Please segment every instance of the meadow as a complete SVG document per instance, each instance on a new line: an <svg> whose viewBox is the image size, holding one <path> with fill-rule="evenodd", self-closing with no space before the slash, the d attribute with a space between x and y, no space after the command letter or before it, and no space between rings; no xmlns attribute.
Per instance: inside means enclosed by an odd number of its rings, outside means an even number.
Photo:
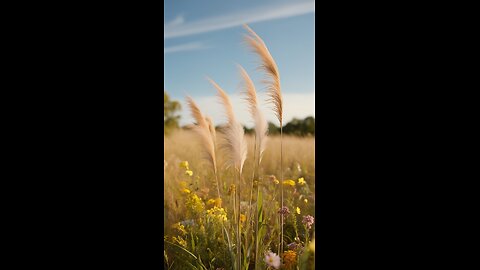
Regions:
<svg viewBox="0 0 480 270"><path fill-rule="evenodd" d="M228 123L217 129L209 117L205 116L192 98L187 97L187 104L196 124L187 129L178 129L164 137L164 266L168 269L228 270L271 269L314 269L315 237L315 138L282 135L268 136L268 125L258 106L255 87L244 68L238 67L244 81L244 92L254 124L254 135L245 134L243 126L238 122L233 112L231 101L225 91L213 81L209 79L224 107ZM282 127L283 120L282 99L278 68L262 39L246 25L250 35L245 39L262 61L262 67L270 80L266 80L271 101L274 105L273 111Z"/></svg>

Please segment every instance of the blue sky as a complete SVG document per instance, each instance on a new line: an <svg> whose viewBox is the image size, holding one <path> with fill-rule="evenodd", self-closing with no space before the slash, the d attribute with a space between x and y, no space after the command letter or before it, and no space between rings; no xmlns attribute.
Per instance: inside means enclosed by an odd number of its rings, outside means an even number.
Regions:
<svg viewBox="0 0 480 270"><path fill-rule="evenodd" d="M164 87L169 95L183 104L181 125L193 123L185 104L184 98L187 94L193 97L204 113L211 116L217 125L225 122L222 113L222 107L217 101L214 88L206 80L207 76L216 81L231 97L239 121L248 126L252 125L244 103L239 94L241 81L236 64L242 65L254 81L261 100L260 104L268 121L276 123L274 114L270 111L271 105L264 102L265 96L264 86L261 82L263 74L257 71L258 59L248 48L242 39L246 33L241 24L246 23L263 39L277 63L281 77L282 91L284 99L284 117L286 123L294 117L301 118L315 114L314 108L315 86L315 2L311 0L238 0L234 1L216 0L164 0L164 57Z"/></svg>

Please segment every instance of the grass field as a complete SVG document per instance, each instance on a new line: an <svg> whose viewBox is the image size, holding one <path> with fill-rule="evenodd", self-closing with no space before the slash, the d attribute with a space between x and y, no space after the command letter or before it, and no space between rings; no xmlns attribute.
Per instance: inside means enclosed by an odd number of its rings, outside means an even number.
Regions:
<svg viewBox="0 0 480 270"><path fill-rule="evenodd" d="M235 210L235 195L232 186L235 182L234 169L227 166L225 155L218 149L217 163L220 186L221 202L218 198L215 176L211 167L202 157L201 145L195 133L188 130L178 130L164 138L165 176L165 222L164 226L165 240L165 267L172 269L233 269L236 250L236 240L235 226L238 214ZM280 220L278 211L280 207L280 136L269 138L258 173L255 179L259 182L252 187L254 142L254 136L247 136L248 150L240 185L241 216L242 269L267 269L268 265L265 260L275 260L274 254L279 255ZM311 240L314 236L314 225L309 229L305 216L314 216L315 202L315 141L314 137L293 137L283 136L283 155L284 204L288 209L284 223L284 251L281 257L282 269L313 269L314 244ZM259 224L258 235L256 231L257 222ZM260 214L256 216L257 206ZM255 260L256 253L259 258Z"/></svg>
<svg viewBox="0 0 480 270"><path fill-rule="evenodd" d="M235 115L230 97L214 80L207 78L216 90L228 122L217 131L211 118L203 114L202 110L190 96L185 97L195 124L188 130L177 130L164 139L165 200L164 205L164 266L169 269L225 270L274 269L314 269L315 235L314 219L315 197L315 181L314 154L315 142L314 137L268 136L268 124L259 106L256 87L245 68L238 66L243 84L242 92L248 104L248 112L254 123L255 136L245 135L244 128ZM266 75L267 90L272 110L282 128L284 123L283 104L279 70L265 43L252 29L244 25L249 35L244 37L247 44L261 60L260 68Z"/></svg>

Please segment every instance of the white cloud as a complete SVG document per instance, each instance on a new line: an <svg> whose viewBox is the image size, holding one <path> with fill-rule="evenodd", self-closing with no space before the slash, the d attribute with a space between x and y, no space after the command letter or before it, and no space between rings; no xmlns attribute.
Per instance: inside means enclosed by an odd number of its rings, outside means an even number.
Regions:
<svg viewBox="0 0 480 270"><path fill-rule="evenodd" d="M241 25L245 23L251 23L284 18L315 12L315 2L311 0L307 2L295 3L291 3L279 6L266 6L256 9L244 10L240 12L222 15L220 16L207 18L192 22L185 22L183 16L179 16L167 24L164 24L164 39L186 36L219 30L233 27Z"/></svg>
<svg viewBox="0 0 480 270"><path fill-rule="evenodd" d="M185 51L191 51L204 49L211 48L200 42L193 42L191 43L182 44L164 48L164 54L172 53L176 52Z"/></svg>
<svg viewBox="0 0 480 270"><path fill-rule="evenodd" d="M185 20L183 15L180 15L175 18L175 19L171 21L166 24L165 23L165 27L172 27L177 26L183 24Z"/></svg>
<svg viewBox="0 0 480 270"><path fill-rule="evenodd" d="M315 92L309 93L284 93L283 96L284 107L283 111L284 115L284 125L294 118L298 118L302 119L308 116L315 116ZM196 102L204 114L210 116L213 120L214 124L217 125L226 123L223 107L219 102L217 96L209 96L205 97L193 97ZM231 94L230 96L235 115L242 124L248 127L254 126L248 112L248 108L246 102L242 99L245 97L238 94ZM267 98L265 93L259 93L258 98L262 112L263 112L267 121L274 123L278 126L278 122L271 108L273 106L265 101ZM179 101L182 105L180 125L192 124L194 120L191 116L184 99Z"/></svg>

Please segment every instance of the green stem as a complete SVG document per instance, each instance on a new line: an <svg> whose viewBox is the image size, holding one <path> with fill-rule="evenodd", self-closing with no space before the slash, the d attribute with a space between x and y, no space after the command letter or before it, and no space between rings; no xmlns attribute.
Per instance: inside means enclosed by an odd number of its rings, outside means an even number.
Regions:
<svg viewBox="0 0 480 270"><path fill-rule="evenodd" d="M239 170L237 172L238 178L238 182L237 180L238 186L236 190L238 195L236 196L238 201L237 204L238 204L237 211L237 257L238 265L237 269L240 270L241 270L241 243L240 224L240 210L241 200L240 196L241 190L240 184L241 186L241 174Z"/></svg>
<svg viewBox="0 0 480 270"><path fill-rule="evenodd" d="M284 197L283 178L283 126L281 121L280 124L280 134L281 138L280 155L280 159L281 179L280 184L281 186L281 207L283 210L284 204ZM283 253L283 244L284 230L283 226L284 221L284 217L283 214L280 214L281 222L280 226L281 226L280 246L280 252L279 256L281 257Z"/></svg>

